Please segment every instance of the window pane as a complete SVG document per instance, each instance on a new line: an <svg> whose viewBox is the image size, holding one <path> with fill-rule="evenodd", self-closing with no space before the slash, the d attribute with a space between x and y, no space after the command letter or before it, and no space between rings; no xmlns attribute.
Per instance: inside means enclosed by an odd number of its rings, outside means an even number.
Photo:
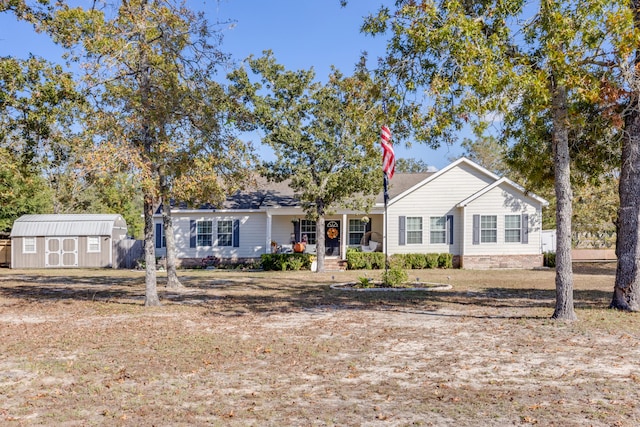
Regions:
<svg viewBox="0 0 640 427"><path fill-rule="evenodd" d="M197 221L197 246L212 246L212 234L213 226L212 221Z"/></svg>
<svg viewBox="0 0 640 427"><path fill-rule="evenodd" d="M95 236L89 236L87 241L88 247L88 252L100 252L100 244L99 237Z"/></svg>
<svg viewBox="0 0 640 427"><path fill-rule="evenodd" d="M311 244L316 244L316 225L315 221L306 220L302 220L300 226L302 241L305 236L307 240L306 243Z"/></svg>
<svg viewBox="0 0 640 427"><path fill-rule="evenodd" d="M493 215L488 216L481 216L480 227L480 233L481 243L497 243L497 216Z"/></svg>
<svg viewBox="0 0 640 427"><path fill-rule="evenodd" d="M33 237L25 237L23 241L23 253L36 253L36 239Z"/></svg>
<svg viewBox="0 0 640 427"><path fill-rule="evenodd" d="M446 243L446 217L430 217L430 244L442 243Z"/></svg>
<svg viewBox="0 0 640 427"><path fill-rule="evenodd" d="M406 220L407 239L407 244L422 244L422 217L407 217Z"/></svg>
<svg viewBox="0 0 640 427"><path fill-rule="evenodd" d="M218 221L218 235L217 233L218 246L232 246L233 226L233 220L225 220L223 221Z"/></svg>
<svg viewBox="0 0 640 427"><path fill-rule="evenodd" d="M505 242L521 242L521 215L505 215Z"/></svg>
<svg viewBox="0 0 640 427"><path fill-rule="evenodd" d="M359 245L365 232L366 228L366 224L358 219L349 219L349 245Z"/></svg>

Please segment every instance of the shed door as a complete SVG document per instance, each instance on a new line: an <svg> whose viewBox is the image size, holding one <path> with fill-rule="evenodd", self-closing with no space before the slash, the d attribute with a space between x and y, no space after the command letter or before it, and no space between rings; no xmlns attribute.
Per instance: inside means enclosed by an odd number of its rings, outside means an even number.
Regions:
<svg viewBox="0 0 640 427"><path fill-rule="evenodd" d="M45 237L45 267L78 267L78 237Z"/></svg>

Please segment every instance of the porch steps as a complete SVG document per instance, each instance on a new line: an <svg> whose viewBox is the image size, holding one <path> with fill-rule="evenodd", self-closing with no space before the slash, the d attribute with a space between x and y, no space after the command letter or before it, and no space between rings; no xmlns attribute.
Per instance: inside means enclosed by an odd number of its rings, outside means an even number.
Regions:
<svg viewBox="0 0 640 427"><path fill-rule="evenodd" d="M326 257L324 261L325 271L337 271L346 270L347 266L346 260L341 260L340 258Z"/></svg>

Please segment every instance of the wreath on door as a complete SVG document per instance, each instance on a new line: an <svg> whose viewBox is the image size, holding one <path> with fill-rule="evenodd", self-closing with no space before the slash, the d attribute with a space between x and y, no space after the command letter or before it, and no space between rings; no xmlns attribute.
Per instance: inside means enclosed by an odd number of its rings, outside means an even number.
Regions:
<svg viewBox="0 0 640 427"><path fill-rule="evenodd" d="M327 231L327 236L331 239L335 239L338 235L338 230L335 228L329 228Z"/></svg>

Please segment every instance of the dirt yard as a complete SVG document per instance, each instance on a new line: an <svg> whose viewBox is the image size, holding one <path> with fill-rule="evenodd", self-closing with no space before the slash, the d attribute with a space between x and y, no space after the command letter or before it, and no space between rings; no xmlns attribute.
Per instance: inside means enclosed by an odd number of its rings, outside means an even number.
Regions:
<svg viewBox="0 0 640 427"><path fill-rule="evenodd" d="M185 291L169 292L160 285L162 308L144 308L143 272L99 270L35 271L0 270L0 424L11 426L192 426L196 425L315 426L481 426L529 425L560 426L640 426L640 316L607 310L614 278L612 265L576 266L575 294L578 323L552 322L554 295L554 271L498 271L430 270L412 272L412 280L452 284L452 289L426 292L363 292L331 290L329 284L355 280L364 272L292 273L182 271Z"/></svg>

